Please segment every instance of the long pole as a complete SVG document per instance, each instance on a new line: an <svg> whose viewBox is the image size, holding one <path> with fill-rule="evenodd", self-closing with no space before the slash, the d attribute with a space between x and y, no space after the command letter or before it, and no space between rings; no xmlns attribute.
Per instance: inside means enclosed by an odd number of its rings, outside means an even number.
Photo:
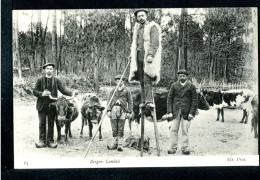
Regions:
<svg viewBox="0 0 260 180"><path fill-rule="evenodd" d="M115 90L112 95L105 109L100 122L99 122L96 132L95 131L94 135L91 140L86 150L84 158L85 157L86 157L89 151L91 145L101 125L103 121L106 114L108 108L111 103L116 91L117 91L118 88L120 83L121 83L123 77L131 61L130 59L119 81L115 89Z"/></svg>
<svg viewBox="0 0 260 180"><path fill-rule="evenodd" d="M156 107L154 107L154 130L156 142L157 151L157 155L160 156L160 149L159 142L158 133L157 122L156 111ZM152 90L153 102L154 106L155 105L154 96L153 91Z"/></svg>
<svg viewBox="0 0 260 180"><path fill-rule="evenodd" d="M144 117L143 108L141 111L141 157L143 156L143 152L144 136ZM144 106L145 102L145 96L144 87L144 83L143 78L141 81L141 93L142 103ZM144 77L140 77L142 78Z"/></svg>

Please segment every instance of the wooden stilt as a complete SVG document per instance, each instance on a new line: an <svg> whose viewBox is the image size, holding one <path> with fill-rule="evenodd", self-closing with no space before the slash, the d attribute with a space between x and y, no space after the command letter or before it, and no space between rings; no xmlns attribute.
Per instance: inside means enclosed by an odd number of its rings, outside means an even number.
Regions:
<svg viewBox="0 0 260 180"><path fill-rule="evenodd" d="M157 154L159 157L160 155L160 149L159 142L158 133L157 122L156 111L156 107L154 107L154 113L153 117L154 121L154 130L156 142ZM153 92L152 90L153 103L155 106L154 96Z"/></svg>
<svg viewBox="0 0 260 180"><path fill-rule="evenodd" d="M144 117L143 108L141 111L141 157L143 156L143 152L144 136ZM144 106L145 102L145 97L144 86L144 82L145 81L141 80L141 93L142 103Z"/></svg>

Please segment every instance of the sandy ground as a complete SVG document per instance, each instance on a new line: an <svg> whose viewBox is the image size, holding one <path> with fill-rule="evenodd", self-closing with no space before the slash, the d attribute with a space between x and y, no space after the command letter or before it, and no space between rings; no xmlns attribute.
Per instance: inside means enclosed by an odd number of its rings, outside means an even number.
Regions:
<svg viewBox="0 0 260 180"><path fill-rule="evenodd" d="M239 123L242 117L242 110L235 110L225 109L225 123L217 122L216 119L216 109L211 109L208 111L199 111L199 113L192 122L189 131L191 156L227 155L258 155L258 139L253 138L253 132L251 132L251 120L246 124ZM73 137L69 139L69 144L65 145L64 140L59 144L57 149L43 148L38 150L35 146L35 142L38 142L38 115L36 109L36 98L33 100L29 101L21 101L14 98L14 152L15 158L21 157L26 158L59 158L66 157L71 158L75 157L79 158L84 157L86 149L90 141L88 137L88 127L84 126L84 135L80 139L81 115L71 124ZM124 148L123 152L112 151L107 149L107 145L112 139L112 133L109 119L106 117L103 122L102 129L103 141L98 141L98 133L91 146L88 157L136 157L140 156L140 151ZM159 138L160 150L161 156L168 156L167 151L170 145L169 136L169 123L165 121L158 123ZM150 137L151 154L144 153L144 156L157 156L156 146L154 132L154 124L145 120L145 134ZM129 127L126 121L125 130L125 138L129 136ZM133 134L140 134L135 123L133 125ZM80 108L80 96L75 98ZM57 135L56 126L55 124L54 136L56 141ZM178 150L177 154L170 156L182 156L182 153ZM98 125L94 125L93 134L96 130ZM61 132L64 136L64 127ZM179 140L181 140L181 136L179 134ZM106 102L102 102L105 106Z"/></svg>

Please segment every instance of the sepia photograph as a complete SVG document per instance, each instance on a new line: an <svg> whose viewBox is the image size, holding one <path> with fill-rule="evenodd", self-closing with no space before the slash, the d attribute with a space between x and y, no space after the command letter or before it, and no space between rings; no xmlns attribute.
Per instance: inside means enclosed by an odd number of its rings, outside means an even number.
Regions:
<svg viewBox="0 0 260 180"><path fill-rule="evenodd" d="M259 166L259 161L258 70L258 13L256 7L223 8L146 8L124 9L76 9L12 10L13 99L13 107L14 169L73 168L140 167L175 167L198 166Z"/></svg>

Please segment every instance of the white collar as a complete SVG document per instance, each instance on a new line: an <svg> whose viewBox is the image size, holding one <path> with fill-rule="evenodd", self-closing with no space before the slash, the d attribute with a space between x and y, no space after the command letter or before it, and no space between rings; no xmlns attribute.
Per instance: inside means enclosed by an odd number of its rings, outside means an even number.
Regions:
<svg viewBox="0 0 260 180"><path fill-rule="evenodd" d="M180 80L180 84L183 86L185 86L186 82L188 81L186 80L183 84Z"/></svg>
<svg viewBox="0 0 260 180"><path fill-rule="evenodd" d="M51 78L52 76L53 75L48 76L46 73L45 77L47 78Z"/></svg>

